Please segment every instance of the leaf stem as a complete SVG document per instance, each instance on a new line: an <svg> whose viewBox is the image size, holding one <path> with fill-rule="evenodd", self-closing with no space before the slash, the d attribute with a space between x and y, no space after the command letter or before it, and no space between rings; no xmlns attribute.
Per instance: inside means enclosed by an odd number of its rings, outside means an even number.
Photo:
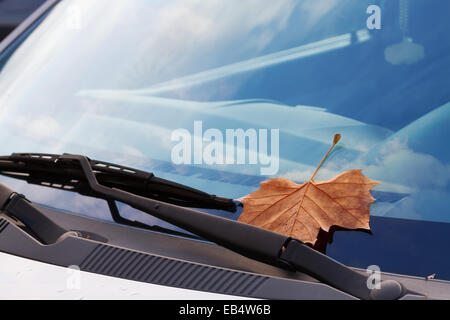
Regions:
<svg viewBox="0 0 450 320"><path fill-rule="evenodd" d="M315 176L322 165L334 147L338 142L341 138L341 134L335 134L334 137L332 146L330 148L318 166L310 179L311 182Z"/></svg>

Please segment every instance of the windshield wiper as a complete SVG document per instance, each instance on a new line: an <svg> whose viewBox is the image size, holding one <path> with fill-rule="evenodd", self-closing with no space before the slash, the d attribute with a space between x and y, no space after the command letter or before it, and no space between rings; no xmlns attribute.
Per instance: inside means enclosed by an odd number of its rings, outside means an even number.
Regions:
<svg viewBox="0 0 450 320"><path fill-rule="evenodd" d="M152 173L102 161L88 159L90 165L98 182L111 188L117 188L141 196L186 207L225 210L233 212L237 209L234 200L216 196L190 187L157 177ZM0 174L14 178L24 180L32 184L36 184L54 188L77 192L84 195L98 197L88 185L85 175L79 166L59 160L61 156L53 154L21 153L14 153L9 156L0 156Z"/></svg>
<svg viewBox="0 0 450 320"><path fill-rule="evenodd" d="M57 166L63 169L68 180L75 171L79 179L88 182L84 187L84 191L91 195L124 203L134 208L158 218L247 257L266 263L291 270L304 272L333 287L361 299L397 299L409 292L403 285L396 281L388 280L381 282L380 286L370 289L370 279L365 274L357 272L309 247L299 240L236 221L212 215L188 208L150 198L119 188L117 184L110 186L100 183L95 161L80 155L65 154L60 156L48 155L47 163L40 160L41 168L33 167L33 174L41 173L46 174L53 168ZM18 200L23 207L25 200L7 187L0 185L0 204L2 210L16 217L20 215L32 224L37 222L27 215L16 209ZM24 155L14 155L10 157L1 157L0 161L11 161L11 157L17 161L23 160ZM0 170L4 175L6 166L0 163ZM59 171L60 176L65 176ZM118 168L119 166L108 164Z"/></svg>

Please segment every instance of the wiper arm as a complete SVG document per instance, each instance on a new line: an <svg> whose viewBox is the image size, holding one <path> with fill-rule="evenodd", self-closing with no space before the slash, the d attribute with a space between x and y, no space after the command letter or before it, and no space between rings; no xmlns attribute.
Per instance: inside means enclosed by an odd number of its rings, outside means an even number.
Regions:
<svg viewBox="0 0 450 320"><path fill-rule="evenodd" d="M84 156L64 154L56 159L58 163L67 168L78 168L83 174L91 191L100 196L125 203L132 207L193 233L207 240L214 242L235 252L256 260L291 270L304 272L333 287L361 299L397 299L409 292L399 282L391 280L383 281L378 288L370 289L368 277L314 250L298 240L253 226L183 207L134 194L124 190L100 184L91 160Z"/></svg>
<svg viewBox="0 0 450 320"><path fill-rule="evenodd" d="M113 188L117 188L137 195L187 207L199 208L220 209L234 212L237 208L233 200L216 196L190 187L157 177L152 173L102 161L88 159L97 180L103 185ZM30 183L76 192L88 196L98 196L88 185L85 175L79 166L58 160L62 156L51 154L19 153L15 153L9 156L0 156L0 174L18 179L24 180Z"/></svg>

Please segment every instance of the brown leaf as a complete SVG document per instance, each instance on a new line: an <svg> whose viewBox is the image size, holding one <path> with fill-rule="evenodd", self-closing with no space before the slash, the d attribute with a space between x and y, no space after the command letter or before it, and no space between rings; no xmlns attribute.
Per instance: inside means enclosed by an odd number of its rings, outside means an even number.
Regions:
<svg viewBox="0 0 450 320"><path fill-rule="evenodd" d="M365 229L370 230L369 222L370 216L370 203L376 200L371 196L370 189L379 183L366 177L358 169L344 172L330 180L321 182L311 179L306 183L299 185L285 178L277 178L268 180L261 183L261 188L241 199L244 205L244 210L240 216L239 221L292 237L314 245L317 239L320 229L328 232L331 226L337 226L348 229ZM336 135L332 148L337 140Z"/></svg>

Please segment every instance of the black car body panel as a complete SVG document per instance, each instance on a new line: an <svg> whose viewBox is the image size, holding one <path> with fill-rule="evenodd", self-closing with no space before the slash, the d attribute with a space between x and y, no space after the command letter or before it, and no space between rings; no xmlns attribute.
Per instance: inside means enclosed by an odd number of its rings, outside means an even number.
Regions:
<svg viewBox="0 0 450 320"><path fill-rule="evenodd" d="M0 3L0 40L7 36L11 32L40 6L46 1L44 0L2 0Z"/></svg>

